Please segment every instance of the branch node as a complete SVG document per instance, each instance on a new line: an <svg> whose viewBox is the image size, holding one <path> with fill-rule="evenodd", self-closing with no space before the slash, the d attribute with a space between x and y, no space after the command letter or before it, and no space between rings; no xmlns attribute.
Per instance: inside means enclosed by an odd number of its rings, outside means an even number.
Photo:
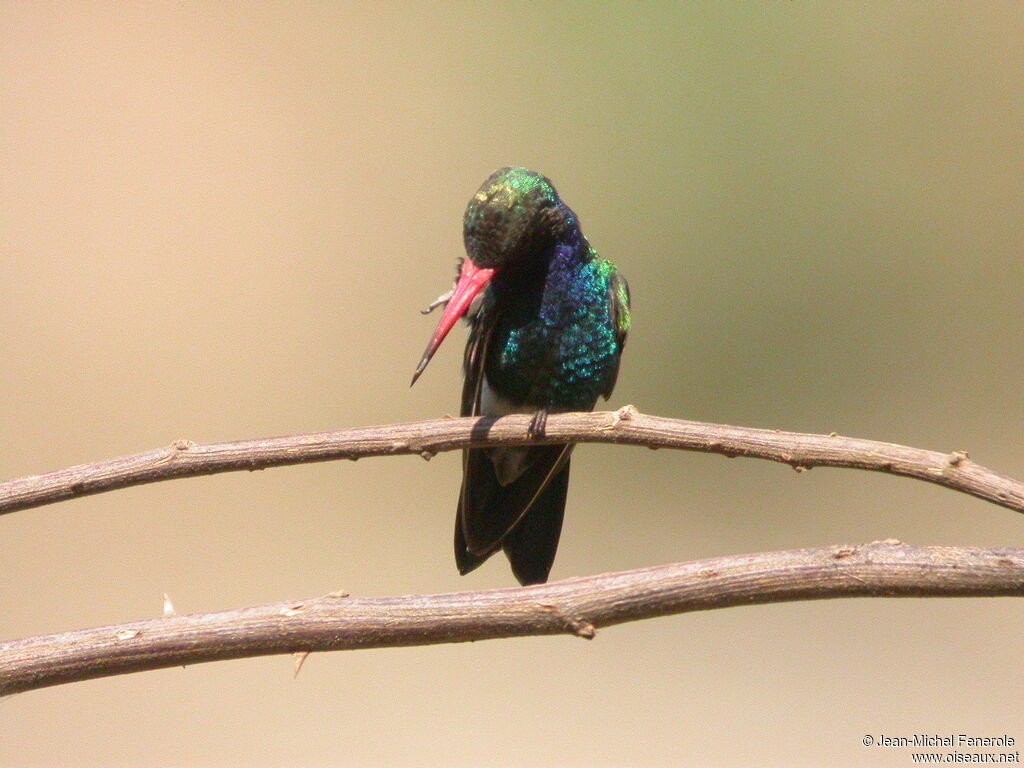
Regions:
<svg viewBox="0 0 1024 768"><path fill-rule="evenodd" d="M952 452L947 459L947 463L949 467L953 468L957 467L970 457L966 451L958 450Z"/></svg>
<svg viewBox="0 0 1024 768"><path fill-rule="evenodd" d="M571 633L576 636L585 639L593 639L596 634L596 629L593 623L585 619L573 618L569 617L561 610L556 605L544 603L537 603L538 607L559 617Z"/></svg>

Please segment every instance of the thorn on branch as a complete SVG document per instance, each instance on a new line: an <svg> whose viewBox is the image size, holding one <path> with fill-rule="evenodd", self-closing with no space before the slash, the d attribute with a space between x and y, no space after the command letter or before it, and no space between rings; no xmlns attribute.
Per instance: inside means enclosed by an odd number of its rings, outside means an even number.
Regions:
<svg viewBox="0 0 1024 768"><path fill-rule="evenodd" d="M569 623L574 635L583 639L590 640L596 636L596 628L591 622L583 620L575 620Z"/></svg>

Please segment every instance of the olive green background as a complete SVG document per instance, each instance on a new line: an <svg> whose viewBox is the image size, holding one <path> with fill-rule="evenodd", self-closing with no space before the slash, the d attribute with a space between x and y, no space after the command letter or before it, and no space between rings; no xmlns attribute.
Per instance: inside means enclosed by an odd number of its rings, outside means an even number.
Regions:
<svg viewBox="0 0 1024 768"><path fill-rule="evenodd" d="M634 323L612 405L706 421L860 436L943 450L961 449L1004 474L1024 478L1022 383L1024 16L1020 3L346 4L341 3L0 4L0 477L11 478L158 447L181 437L204 442L436 417L457 410L462 336L457 330L412 391L407 383L435 321L417 311L450 284L466 200L496 166L521 164L547 174L577 213L591 242L621 267L633 287ZM194 666L52 688L0 700L0 764L7 766L690 766L908 766L911 750L862 747L864 734L1008 734L1023 742L1022 603L1015 600L843 600L745 608L667 618L600 630L592 643L564 637L313 655L295 681L289 656ZM466 578L456 575L450 545L460 461L447 454L301 466L144 486L0 517L0 640L157 616L166 591L179 612L202 612L346 590L365 597L512 585L502 557ZM566 526L553 578L745 552L899 538L915 544L1009 545L1024 542L1024 519L1006 510L922 483L853 471L795 472L772 463L624 447L585 446L575 454Z"/></svg>

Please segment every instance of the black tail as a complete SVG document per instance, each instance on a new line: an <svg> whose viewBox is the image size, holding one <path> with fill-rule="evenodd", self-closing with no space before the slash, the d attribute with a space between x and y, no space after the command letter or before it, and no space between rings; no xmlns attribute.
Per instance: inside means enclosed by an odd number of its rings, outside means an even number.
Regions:
<svg viewBox="0 0 1024 768"><path fill-rule="evenodd" d="M465 574L477 567L500 547L504 549L517 579L523 585L542 583L547 580L556 552L563 520L568 483L570 446L545 446L530 449L521 474L506 485L500 484L490 452L495 449L473 449L465 452L464 476L455 529L455 556L460 573Z"/></svg>

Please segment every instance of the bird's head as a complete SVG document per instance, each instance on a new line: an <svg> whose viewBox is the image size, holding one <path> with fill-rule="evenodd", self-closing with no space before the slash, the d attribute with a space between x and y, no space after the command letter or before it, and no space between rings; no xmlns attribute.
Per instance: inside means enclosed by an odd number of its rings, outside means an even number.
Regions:
<svg viewBox="0 0 1024 768"><path fill-rule="evenodd" d="M464 240L468 258L478 267L498 269L522 266L543 256L547 246L572 224L572 214L562 203L550 180L538 173L521 168L506 167L494 172L482 185L468 204L464 217Z"/></svg>
<svg viewBox="0 0 1024 768"><path fill-rule="evenodd" d="M414 383L457 320L465 314L474 299L497 272L526 268L539 263L545 258L550 246L575 225L573 214L561 201L551 182L541 174L522 168L505 167L494 172L481 186L468 205L464 217L464 240L467 256L462 264L459 278L413 378Z"/></svg>

